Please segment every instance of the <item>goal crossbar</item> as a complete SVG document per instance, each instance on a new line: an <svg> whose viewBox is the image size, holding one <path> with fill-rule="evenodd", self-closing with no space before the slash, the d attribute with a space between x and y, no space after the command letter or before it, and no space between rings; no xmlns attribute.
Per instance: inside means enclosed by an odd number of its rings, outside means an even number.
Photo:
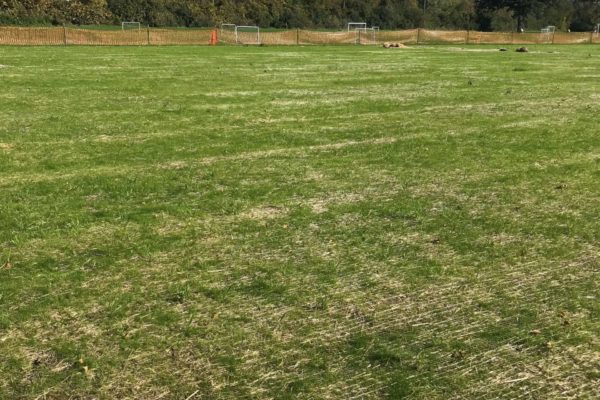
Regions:
<svg viewBox="0 0 600 400"><path fill-rule="evenodd" d="M367 27L367 23L363 22L348 22L347 27L348 32L349 32L354 29L354 30L364 28L366 29Z"/></svg>

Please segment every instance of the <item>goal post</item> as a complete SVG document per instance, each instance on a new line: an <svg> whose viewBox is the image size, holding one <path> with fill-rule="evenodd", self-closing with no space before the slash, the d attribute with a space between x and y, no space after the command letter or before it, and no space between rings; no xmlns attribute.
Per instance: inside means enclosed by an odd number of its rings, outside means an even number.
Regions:
<svg viewBox="0 0 600 400"><path fill-rule="evenodd" d="M121 24L122 30L141 30L141 24L140 22L132 21L123 21Z"/></svg>
<svg viewBox="0 0 600 400"><path fill-rule="evenodd" d="M257 44L257 45L261 44L260 31L260 27L256 26L235 26L235 36L236 44Z"/></svg>

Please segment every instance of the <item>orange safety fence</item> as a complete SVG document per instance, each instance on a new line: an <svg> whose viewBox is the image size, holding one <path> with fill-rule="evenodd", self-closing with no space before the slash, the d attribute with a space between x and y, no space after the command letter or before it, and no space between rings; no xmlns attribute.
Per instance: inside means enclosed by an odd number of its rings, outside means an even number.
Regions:
<svg viewBox="0 0 600 400"><path fill-rule="evenodd" d="M298 44L305 45L316 44L320 45L329 44L359 44L358 39L358 35L356 31L328 32L318 31L300 30Z"/></svg>
<svg viewBox="0 0 600 400"><path fill-rule="evenodd" d="M557 32L554 35L553 43L558 44L571 44L596 43L600 43L600 39L597 33L583 32L573 32L569 33ZM596 36L596 40L594 40L594 36Z"/></svg>
<svg viewBox="0 0 600 400"><path fill-rule="evenodd" d="M419 36L419 30L415 29L410 30L396 31L381 31L377 33L377 38L380 43L391 42L396 42L406 44L416 44L418 40Z"/></svg>
<svg viewBox="0 0 600 400"><path fill-rule="evenodd" d="M333 32L294 29L283 31L244 31L218 30L216 40L219 44L270 45L288 45L381 44L387 42L396 42L406 44L496 44L500 45L513 44L600 44L600 37L599 33L583 32L564 32L528 33L461 31L451 31L416 29L397 31L382 31L364 30ZM174 29L144 28L137 30L101 30L55 27L0 27L0 45L208 45L215 42L215 38L210 39L213 29Z"/></svg>
<svg viewBox="0 0 600 400"><path fill-rule="evenodd" d="M5 45L65 45L65 39L64 28L41 28L19 27L0 27L0 44Z"/></svg>
<svg viewBox="0 0 600 400"><path fill-rule="evenodd" d="M124 45L142 45L147 44L147 31L145 30L108 31L77 29L66 29L65 32L66 33L64 42L68 45Z"/></svg>
<svg viewBox="0 0 600 400"><path fill-rule="evenodd" d="M211 41L211 35L212 29L158 29L152 28L148 30L149 36L148 44L153 45L209 45Z"/></svg>
<svg viewBox="0 0 600 400"><path fill-rule="evenodd" d="M267 45L294 45L299 43L299 30L287 30L289 31L275 32L261 32L261 43Z"/></svg>
<svg viewBox="0 0 600 400"><path fill-rule="evenodd" d="M512 43L513 33L495 32L484 32L470 31L468 33L469 39L468 44L508 44Z"/></svg>
<svg viewBox="0 0 600 400"><path fill-rule="evenodd" d="M443 43L462 44L467 43L469 32L467 31L437 31L421 29L420 28L419 32L418 43Z"/></svg>

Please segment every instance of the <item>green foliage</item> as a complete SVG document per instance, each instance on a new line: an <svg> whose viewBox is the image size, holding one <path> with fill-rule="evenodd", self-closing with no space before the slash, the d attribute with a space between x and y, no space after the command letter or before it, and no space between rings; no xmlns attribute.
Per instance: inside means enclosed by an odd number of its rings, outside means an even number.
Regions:
<svg viewBox="0 0 600 400"><path fill-rule="evenodd" d="M472 0L446 0L442 1L430 1L425 14L425 27L429 28L464 29L471 29L476 28L473 22L475 14L475 7Z"/></svg>
<svg viewBox="0 0 600 400"><path fill-rule="evenodd" d="M573 16L570 29L578 31L592 31L600 22L600 1L596 0L581 0L574 3L574 7Z"/></svg>
<svg viewBox="0 0 600 400"><path fill-rule="evenodd" d="M80 24L85 25L117 23L121 21L136 21L153 26L216 26L223 22L239 24L256 24L266 28L317 28L340 29L349 21L366 21L369 25L389 29L424 27L435 29L512 29L516 27L537 27L551 24L563 29L591 30L600 19L600 3L595 0L429 0L316 0L141 0L1 0L0 5L0 24ZM510 24L513 17L517 23Z"/></svg>

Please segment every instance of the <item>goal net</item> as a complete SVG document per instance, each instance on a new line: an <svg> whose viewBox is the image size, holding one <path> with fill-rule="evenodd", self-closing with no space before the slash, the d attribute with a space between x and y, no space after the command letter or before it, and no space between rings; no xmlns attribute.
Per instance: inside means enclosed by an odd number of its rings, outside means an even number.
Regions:
<svg viewBox="0 0 600 400"><path fill-rule="evenodd" d="M232 44L236 43L236 25L234 24L224 23L220 25L219 36L219 41L225 43Z"/></svg>
<svg viewBox="0 0 600 400"><path fill-rule="evenodd" d="M548 26L546 27L541 29L542 36L544 41L547 43L551 43L553 40L553 38L556 28L555 26Z"/></svg>
<svg viewBox="0 0 600 400"><path fill-rule="evenodd" d="M238 44L255 44L257 45L261 43L260 38L260 28L257 26L235 26L235 42Z"/></svg>
<svg viewBox="0 0 600 400"><path fill-rule="evenodd" d="M356 34L356 44L377 44L377 36L378 28L358 28L355 30Z"/></svg>
<svg viewBox="0 0 600 400"><path fill-rule="evenodd" d="M130 21L125 21L121 23L122 27L122 30L141 30L141 24L140 22Z"/></svg>

